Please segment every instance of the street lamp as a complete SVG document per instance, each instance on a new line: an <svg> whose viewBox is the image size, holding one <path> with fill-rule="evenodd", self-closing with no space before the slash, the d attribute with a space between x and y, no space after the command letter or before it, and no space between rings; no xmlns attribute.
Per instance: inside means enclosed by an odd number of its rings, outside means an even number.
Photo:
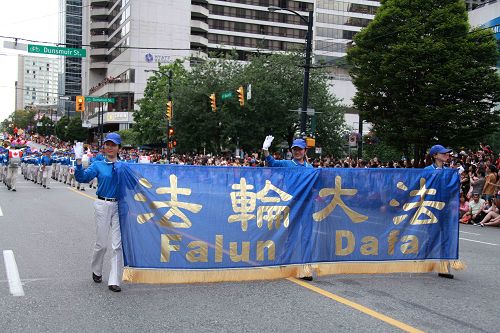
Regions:
<svg viewBox="0 0 500 333"><path fill-rule="evenodd" d="M273 6L268 7L268 11L272 12L281 11L287 11L292 13L296 15L304 22L308 25L308 28L306 38L306 48L304 72L303 96L300 120L300 135L305 138L306 134L306 121L308 102L308 93L309 81L311 62L312 40L313 13L313 11L310 11L307 19L296 11L290 9Z"/></svg>
<svg viewBox="0 0 500 333"><path fill-rule="evenodd" d="M168 77L168 98L167 105L165 109L165 112L169 106L172 107L171 86L172 88L172 78L173 74L171 68L166 76ZM168 116L166 118L166 123L167 127L166 128L167 150L167 163L169 163L170 159L170 146L169 148L170 140L170 135L169 131L170 127L170 120ZM146 72L152 72L156 74L165 75L165 74L158 70L150 69L144 70Z"/></svg>

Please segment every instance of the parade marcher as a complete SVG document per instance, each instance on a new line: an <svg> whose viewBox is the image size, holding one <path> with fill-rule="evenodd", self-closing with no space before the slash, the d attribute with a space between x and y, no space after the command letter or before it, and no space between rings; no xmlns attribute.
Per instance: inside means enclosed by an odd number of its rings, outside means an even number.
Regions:
<svg viewBox="0 0 500 333"><path fill-rule="evenodd" d="M423 169L441 169L446 168L445 164L450 158L450 152L453 150L445 148L441 145L435 145L433 146L432 146L429 152L430 157L433 159L433 164L429 165Z"/></svg>
<svg viewBox="0 0 500 333"><path fill-rule="evenodd" d="M52 164L53 161L51 156L53 151L53 150L49 148L45 152L44 156L41 157L41 184L44 188L49 189L50 189L49 185L50 183Z"/></svg>
<svg viewBox="0 0 500 333"><path fill-rule="evenodd" d="M16 186L18 170L21 163L21 158L23 154L20 149L13 149L16 147L11 146L8 152L7 159L8 163L7 174L7 178L6 182L8 190L16 191Z"/></svg>
<svg viewBox="0 0 500 333"><path fill-rule="evenodd" d="M312 165L306 161L307 147L305 140L301 139L295 139L292 144L291 148L293 156L293 159L289 160L275 160L269 152L269 148L274 138L273 136L267 136L264 141L262 149L264 154L267 165L271 167L301 167L312 168ZM307 264L303 266L304 275L299 277L304 280L311 281L313 280L312 273L311 265Z"/></svg>
<svg viewBox="0 0 500 333"><path fill-rule="evenodd" d="M83 151L83 143L77 143L74 149L76 161L75 177L78 182L83 183L87 183L96 177L98 179L97 198L94 204L94 214L96 222L96 241L93 254L92 263L92 277L94 282L98 283L102 282L102 273L104 256L107 248L107 242L109 233L111 230L111 245L112 249L111 260L111 269L108 281L108 288L115 293L121 291L120 287L123 265L123 257L121 245L121 237L119 219L118 205L119 177L118 173L122 163L118 159L118 154L121 144L121 137L116 133L109 133L104 140L104 147L106 155L105 159L101 161L94 161L87 169L83 169L82 163Z"/></svg>

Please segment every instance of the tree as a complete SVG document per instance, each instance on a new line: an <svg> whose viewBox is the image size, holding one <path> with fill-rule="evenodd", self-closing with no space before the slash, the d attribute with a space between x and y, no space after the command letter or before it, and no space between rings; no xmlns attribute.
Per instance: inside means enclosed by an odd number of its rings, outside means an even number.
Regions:
<svg viewBox="0 0 500 333"><path fill-rule="evenodd" d="M54 134L54 122L49 118L45 116L44 116L40 119L39 123L41 123L41 126L37 126L37 132L42 135L47 136Z"/></svg>
<svg viewBox="0 0 500 333"><path fill-rule="evenodd" d="M77 141L83 141L87 139L88 135L88 129L84 127L82 127L82 120L78 117L75 117L71 118L67 126L65 134L66 140L71 142L76 140Z"/></svg>
<svg viewBox="0 0 500 333"><path fill-rule="evenodd" d="M122 142L122 146L130 145L131 146L136 146L140 143L138 141L138 137L139 133L136 132L132 129L124 129L126 130L122 130L118 131L118 133L121 137Z"/></svg>
<svg viewBox="0 0 500 333"><path fill-rule="evenodd" d="M135 122L134 131L138 132L142 143L159 143L165 136L165 110L167 91L165 73L171 68L174 73L172 92L174 115L172 124L175 130L176 151L181 152L201 151L205 148L208 152L219 152L225 149L243 148L244 152L259 149L265 135L274 134L277 143L284 141L291 142L299 127L298 114L291 111L300 107L302 96L303 72L303 57L299 54L291 54L262 55L251 58L247 63L236 62L229 57L223 58L214 58L192 67L189 71L175 67L180 65L161 66L160 72L150 78L143 98L139 103L141 110L135 113ZM325 151L334 151L342 146L339 134L344 127L343 115L334 97L328 93L328 79L324 70L313 70L310 81L310 107L314 107L318 112L317 119L317 137L321 139L321 144ZM242 85L246 91L248 84L252 84L252 98L241 107L236 96L236 89ZM209 97L212 93L216 95L217 112L212 112ZM233 92L235 96L222 101L221 96L222 92Z"/></svg>
<svg viewBox="0 0 500 333"><path fill-rule="evenodd" d="M423 160L426 148L437 142L445 145L458 146L471 142L479 142L484 135L492 132L500 122L499 113L492 108L500 100L500 80L494 69L498 56L497 46L491 30L470 29L464 2L459 0L385 0L382 4L372 22L354 37L355 45L348 52L348 60L352 66L351 73L357 91L354 102L364 120L372 123L377 137L400 151L407 157L412 149L416 163Z"/></svg>
<svg viewBox="0 0 500 333"><path fill-rule="evenodd" d="M55 130L55 135L60 139L64 141L68 141L67 131L67 127L70 121L70 119L66 116L64 116L60 118L60 120L56 123Z"/></svg>

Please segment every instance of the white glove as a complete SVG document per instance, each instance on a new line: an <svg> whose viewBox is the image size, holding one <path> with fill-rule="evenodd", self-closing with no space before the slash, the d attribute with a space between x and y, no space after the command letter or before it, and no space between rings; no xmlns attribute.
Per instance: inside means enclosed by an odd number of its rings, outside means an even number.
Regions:
<svg viewBox="0 0 500 333"><path fill-rule="evenodd" d="M83 142L77 142L74 147L75 159L82 159L84 150L83 146Z"/></svg>
<svg viewBox="0 0 500 333"><path fill-rule="evenodd" d="M262 148L264 150L268 150L271 145L271 144L274 139L274 137L270 135L269 135L265 138Z"/></svg>

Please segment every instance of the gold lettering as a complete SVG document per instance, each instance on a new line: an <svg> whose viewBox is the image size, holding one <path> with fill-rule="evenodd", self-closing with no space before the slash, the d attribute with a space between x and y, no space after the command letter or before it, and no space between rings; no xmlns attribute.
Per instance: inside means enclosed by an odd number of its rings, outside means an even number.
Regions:
<svg viewBox="0 0 500 333"><path fill-rule="evenodd" d="M222 262L223 258L223 235L216 235L215 250L215 262Z"/></svg>
<svg viewBox="0 0 500 333"><path fill-rule="evenodd" d="M249 254L250 242L242 242L242 249L241 254L238 254L238 242L230 242L230 257L232 262L249 261Z"/></svg>
<svg viewBox="0 0 500 333"><path fill-rule="evenodd" d="M351 231L345 230L337 230L336 233L336 242L335 240L336 249L335 254L341 256L345 256L351 254L354 250L355 244L355 240L354 235ZM342 247L344 238L345 238L347 242L347 246L346 247Z"/></svg>
<svg viewBox="0 0 500 333"><path fill-rule="evenodd" d="M418 254L418 250L419 245L418 244L418 240L417 236L413 235L409 235L401 238L401 240L403 243L400 248L401 252L404 254L409 254L411 253Z"/></svg>
<svg viewBox="0 0 500 333"><path fill-rule="evenodd" d="M175 234L162 234L161 237L161 256L160 261L163 262L169 262L170 260L170 252L173 251L179 251L180 247L179 245L173 245L169 242L174 241L181 241L182 237L181 235Z"/></svg>
<svg viewBox="0 0 500 333"><path fill-rule="evenodd" d="M193 241L188 244L189 249L190 248L196 248L194 249L189 251L186 255L186 259L190 262L208 262L208 246L206 242L202 241Z"/></svg>
<svg viewBox="0 0 500 333"><path fill-rule="evenodd" d="M267 248L267 252L268 260L274 260L275 258L275 244L272 240L268 240L266 241L258 241L257 244L257 261L264 261L264 248Z"/></svg>
<svg viewBox="0 0 500 333"><path fill-rule="evenodd" d="M367 237L363 237L361 241L363 244L361 247L360 251L362 255L378 255L378 239L372 236L365 236Z"/></svg>
<svg viewBox="0 0 500 333"><path fill-rule="evenodd" d="M394 255L395 246L398 240L398 238L400 233L398 230L395 230L391 231L388 237L388 255Z"/></svg>

